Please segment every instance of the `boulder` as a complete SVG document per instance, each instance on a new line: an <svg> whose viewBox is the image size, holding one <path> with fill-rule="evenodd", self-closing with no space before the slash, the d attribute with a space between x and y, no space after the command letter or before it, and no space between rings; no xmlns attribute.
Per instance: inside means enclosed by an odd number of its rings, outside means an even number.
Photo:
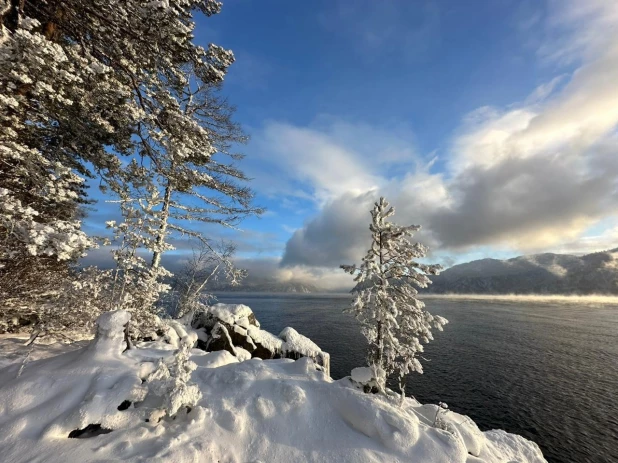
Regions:
<svg viewBox="0 0 618 463"><path fill-rule="evenodd" d="M368 367L362 367L354 368L351 373L350 379L352 382L366 393L378 393L380 389L379 385L384 383L385 379L385 372L379 367L372 366Z"/></svg>
<svg viewBox="0 0 618 463"><path fill-rule="evenodd" d="M282 346L283 342L281 339L267 331L256 328L251 328L247 331L249 336L255 344L256 348L252 353L252 358L260 358L264 360L269 359L277 359L282 357Z"/></svg>
<svg viewBox="0 0 618 463"><path fill-rule="evenodd" d="M246 329L250 328L251 326L259 328L260 325L252 311L248 306L241 304L225 304L219 303L209 307L205 310L197 312L194 317L192 323L192 327L196 329L205 328L208 330L212 329L217 322L222 322L229 326L237 325Z"/></svg>
<svg viewBox="0 0 618 463"><path fill-rule="evenodd" d="M238 346L251 353L255 351L257 347L252 338L248 334L248 330L236 324L231 326L224 322L218 322L227 328L229 334L231 339L234 346Z"/></svg>
<svg viewBox="0 0 618 463"><path fill-rule="evenodd" d="M283 357L297 360L302 357L308 357L312 359L316 365L322 367L327 374L330 375L330 355L322 350L312 341L308 338L300 334L291 327L286 327L278 336L284 341L281 347Z"/></svg>
<svg viewBox="0 0 618 463"><path fill-rule="evenodd" d="M228 331L224 325L220 323L216 323L212 329L211 334L206 344L206 351L217 351L224 350L236 356L236 352Z"/></svg>
<svg viewBox="0 0 618 463"><path fill-rule="evenodd" d="M198 341L197 347L208 351L225 350L236 356L241 349L240 356L244 358L249 354L252 358L269 359L288 358L296 360L303 357L309 357L328 374L330 374L330 356L309 339L292 328L286 328L277 336L261 329L256 317L248 306L241 304L225 304L219 303L195 314L191 325L195 329L202 330L207 336L208 341L204 342Z"/></svg>

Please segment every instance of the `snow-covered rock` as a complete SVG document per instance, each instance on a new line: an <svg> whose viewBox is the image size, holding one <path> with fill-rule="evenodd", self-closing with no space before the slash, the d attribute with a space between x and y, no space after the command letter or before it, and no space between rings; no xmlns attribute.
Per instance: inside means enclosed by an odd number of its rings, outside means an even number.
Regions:
<svg viewBox="0 0 618 463"><path fill-rule="evenodd" d="M209 307L209 313L217 319L231 325L236 324L247 328L251 325L259 327L259 325L252 311L248 306L241 304L227 304L219 303Z"/></svg>
<svg viewBox="0 0 618 463"><path fill-rule="evenodd" d="M207 351L225 350L243 360L250 358L271 359L286 358L297 359L303 357L310 357L329 374L330 370L330 357L328 353L324 352L313 342L290 327L286 328L277 336L260 328L260 325L252 311L248 306L241 304L226 304L218 303L195 315L192 322L192 329L204 331L207 341L197 343Z"/></svg>
<svg viewBox="0 0 618 463"><path fill-rule="evenodd" d="M278 336L284 341L281 347L284 357L288 358L297 359L301 357L308 357L324 368L326 373L330 375L330 356L328 353L324 352L312 341L308 338L298 333L297 331L290 327L286 327Z"/></svg>
<svg viewBox="0 0 618 463"><path fill-rule="evenodd" d="M487 440L483 433L474 422L468 417L448 410L445 405L441 406L430 404L423 405L419 404L408 409L422 419L425 423L437 426L447 430L463 443L469 453L474 456L478 456L484 451Z"/></svg>
<svg viewBox="0 0 618 463"><path fill-rule="evenodd" d="M233 355L237 355L230 336L229 331L225 324L217 322L211 331L206 347L206 351L218 351L225 350Z"/></svg>
<svg viewBox="0 0 618 463"><path fill-rule="evenodd" d="M386 376L384 371L374 365L370 367L358 367L353 369L349 378L360 389L367 393L371 392L375 393L379 392L379 385L384 383L386 380Z"/></svg>
<svg viewBox="0 0 618 463"><path fill-rule="evenodd" d="M102 313L97 320L97 328L94 340L89 349L98 355L112 354L121 354L127 347L125 336L125 330L130 318L129 312L121 310Z"/></svg>
<svg viewBox="0 0 618 463"><path fill-rule="evenodd" d="M0 372L0 445L3 461L20 462L45 461L50 463L72 461L151 461L192 462L197 461L295 463L310 462L374 463L387 462L459 463L545 463L537 444L502 431L481 432L469 418L450 411L442 417L448 425L442 428L433 426L436 406L424 406L409 397L401 406L398 397L381 394L363 394L349 378L333 382L310 358L265 360L255 358L241 362L227 351L175 350L155 342L122 352L124 314L115 312L99 322L99 337L87 347L54 357L32 362L17 379L18 363ZM198 389L187 390L195 404L190 410L174 407L178 415L166 417L149 404L148 382L160 369L160 362L170 364L176 355L189 355L190 367L180 374ZM367 380L367 371L355 370L352 376L359 381ZM110 349L113 343L118 343L118 349ZM81 433L81 439L69 439Z"/></svg>

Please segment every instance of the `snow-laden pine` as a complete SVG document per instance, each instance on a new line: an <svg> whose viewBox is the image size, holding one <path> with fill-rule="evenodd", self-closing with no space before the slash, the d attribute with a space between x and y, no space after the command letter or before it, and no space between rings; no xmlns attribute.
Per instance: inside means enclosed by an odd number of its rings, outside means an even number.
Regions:
<svg viewBox="0 0 618 463"><path fill-rule="evenodd" d="M399 375L401 394L405 395L405 376L412 372L423 373L419 357L423 350L423 344L433 339L432 329L440 330L448 322L445 318L433 315L426 310L423 302L417 298L419 288L426 288L431 282L428 276L439 272L441 266L421 264L417 260L426 256L428 248L420 243L412 243L409 239L421 226L400 226L388 220L396 211L383 197L372 208L370 228L372 243L360 266L352 265L342 265L343 270L355 276L356 287L351 292L356 296L349 310L362 325L362 331L370 345L369 363L374 367L379 387L384 388L387 375L395 372Z"/></svg>
<svg viewBox="0 0 618 463"><path fill-rule="evenodd" d="M119 203L123 219L113 225L117 270L112 276L105 272L90 281L105 284L104 290L113 293L109 303L96 309L125 308L134 311L134 323L144 319L138 312L156 312L156 302L166 290L163 280L170 275L161 265L162 255L173 248L170 243L173 238L190 237L202 241L219 260L218 264L234 275L232 263L202 232L204 223L233 227L244 217L261 211L252 205L253 192L243 184L247 179L235 163L242 157L231 148L247 139L232 118L233 108L217 93L234 58L232 52L211 43L206 49L194 43L195 14L212 15L219 13L222 4L214 0L168 0L164 2L143 0L53 0L42 2L0 1L0 302L5 306L40 319L70 285L69 280L79 274L70 268L96 242L80 229L88 199L87 180ZM97 311L89 319L83 310L72 325L91 323Z"/></svg>

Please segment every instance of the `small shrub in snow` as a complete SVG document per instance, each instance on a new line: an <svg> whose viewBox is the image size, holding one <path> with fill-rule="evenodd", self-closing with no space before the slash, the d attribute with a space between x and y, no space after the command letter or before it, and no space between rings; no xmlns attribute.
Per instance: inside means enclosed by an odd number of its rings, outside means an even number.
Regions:
<svg viewBox="0 0 618 463"><path fill-rule="evenodd" d="M123 222L108 221L107 226L114 231L114 242L117 246L112 252L117 265L112 278L111 287L110 308L126 310L132 313L131 331L134 337L151 337L161 326L159 315L161 311L157 304L161 296L169 290L169 285L164 284L161 280L172 275L161 266L154 267L143 257L144 253L153 251L155 230L157 225L144 210L154 207L157 202L157 192L153 191L151 197L145 201L134 200L126 193L121 194L120 206L123 217Z"/></svg>
<svg viewBox="0 0 618 463"><path fill-rule="evenodd" d="M171 309L171 313L174 318L180 318L204 309L211 300L216 300L215 296L204 291L210 284L221 279L227 280L233 285L238 284L246 274L245 270L235 268L232 259L236 249L233 244L223 242L216 246L197 240L192 249L192 254L186 262L174 275L171 282L171 287L168 298L168 305Z"/></svg>
<svg viewBox="0 0 618 463"><path fill-rule="evenodd" d="M440 402L437 407L435 416L432 426L445 430L449 431L449 424L440 417L448 412L448 406L445 402Z"/></svg>
<svg viewBox="0 0 618 463"><path fill-rule="evenodd" d="M155 371L147 377L148 391L148 406L154 406L154 410L150 415L149 420L156 423L166 416L173 417L184 407L188 413L201 398L201 393L197 384L190 382L191 374L198 366L189 359L191 349L196 340L195 335L190 335L182 341L180 347L174 355L170 364L160 360Z"/></svg>

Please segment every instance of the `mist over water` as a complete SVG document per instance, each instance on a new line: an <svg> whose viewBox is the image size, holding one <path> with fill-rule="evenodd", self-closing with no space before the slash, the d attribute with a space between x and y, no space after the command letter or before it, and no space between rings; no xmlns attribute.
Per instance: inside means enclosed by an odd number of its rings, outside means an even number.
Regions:
<svg viewBox="0 0 618 463"><path fill-rule="evenodd" d="M484 430L499 428L525 436L539 444L548 461L553 463L582 462L618 462L618 304L593 298L571 299L567 303L558 299L528 298L432 298L425 299L430 312L447 317L450 322L425 349L424 375L413 375L408 380L407 393L424 403L447 402L452 410L469 416ZM276 334L286 326L291 326L310 338L331 355L331 376L336 379L348 375L353 367L364 365L365 342L354 319L342 312L352 298L348 295L276 295L230 293L218 295L219 301L225 303L244 303L252 308L263 328Z"/></svg>

